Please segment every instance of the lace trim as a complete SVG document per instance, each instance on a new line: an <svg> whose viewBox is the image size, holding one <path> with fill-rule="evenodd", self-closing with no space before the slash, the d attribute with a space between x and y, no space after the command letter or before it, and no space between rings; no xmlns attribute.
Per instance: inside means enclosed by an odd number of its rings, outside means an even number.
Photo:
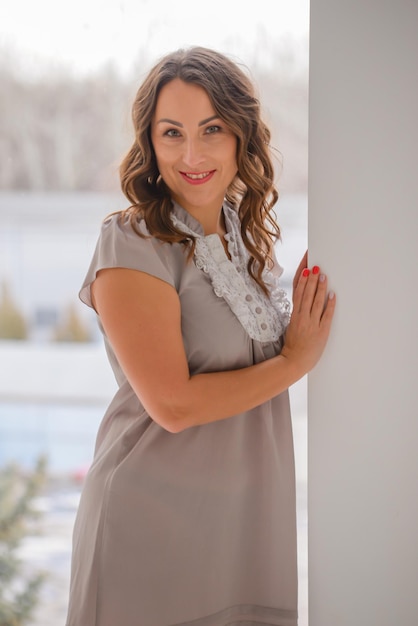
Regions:
<svg viewBox="0 0 418 626"><path fill-rule="evenodd" d="M270 291L269 299L248 273L247 266L249 254L241 238L239 217L234 209L225 204L223 208L228 232L225 236L231 261L227 256L219 236L215 234L204 236L193 231L172 213L172 218L174 225L186 234L193 235L196 239L196 246L194 255L195 265L209 276L215 293L219 297L223 297L250 337L258 342L268 342L277 341L284 332L289 321L291 307L285 291L280 287L278 276L274 275L272 271L265 269L263 273L263 278Z"/></svg>

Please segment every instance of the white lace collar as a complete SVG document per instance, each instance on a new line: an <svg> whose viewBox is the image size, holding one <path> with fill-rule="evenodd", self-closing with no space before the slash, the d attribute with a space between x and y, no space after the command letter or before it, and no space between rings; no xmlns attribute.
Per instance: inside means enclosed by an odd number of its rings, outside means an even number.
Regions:
<svg viewBox="0 0 418 626"><path fill-rule="evenodd" d="M228 258L218 234L204 235L202 227L194 218L177 204L172 215L173 224L184 233L196 237L196 244L194 256L195 265L209 276L216 295L224 299L251 338L260 342L268 342L277 341L284 332L290 318L290 304L285 291L279 286L279 277L283 271L279 266L272 271L264 269L263 278L270 291L270 299L251 277L247 269L249 254L242 240L240 229L240 222L238 214L228 203L224 203L223 208L227 232L225 238L228 244L228 250L231 260Z"/></svg>

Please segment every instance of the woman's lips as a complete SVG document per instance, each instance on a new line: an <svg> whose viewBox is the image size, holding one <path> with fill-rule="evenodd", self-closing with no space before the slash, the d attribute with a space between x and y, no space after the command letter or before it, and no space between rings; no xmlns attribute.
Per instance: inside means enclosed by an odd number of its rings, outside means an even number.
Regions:
<svg viewBox="0 0 418 626"><path fill-rule="evenodd" d="M179 172L183 179L187 182L192 185L200 185L205 183L209 181L213 176L216 170L210 170L212 171L198 172Z"/></svg>

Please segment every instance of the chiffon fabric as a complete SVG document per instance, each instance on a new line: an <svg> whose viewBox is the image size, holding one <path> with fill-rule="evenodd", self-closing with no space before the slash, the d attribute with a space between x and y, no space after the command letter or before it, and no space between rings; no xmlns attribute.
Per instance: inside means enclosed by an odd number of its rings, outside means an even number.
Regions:
<svg viewBox="0 0 418 626"><path fill-rule="evenodd" d="M293 441L288 395L287 391L251 410L223 420L189 428L174 435L155 423L134 393L119 364L98 318L118 389L103 418L98 432L93 461L84 484L74 529L70 598L66 626L297 626L297 575L295 487ZM277 337L277 313L284 329L288 320L285 298L265 299L253 280L240 281L247 270L244 262L238 216L230 206L224 204L230 260L217 234L205 237L200 223L178 205L174 204L174 219L209 244L214 252L208 265L203 257L189 260L183 244L169 244L152 237L138 237L127 220L114 215L104 221L93 258L80 293L81 300L91 307L90 287L100 269L120 267L146 272L173 286L181 302L183 342L191 374L243 368L270 358L281 352L282 336ZM214 286L220 274L222 281L238 282L240 289L230 288L259 315L263 332L271 326L271 339L256 340L244 313L238 318L233 306ZM280 268L276 267L266 278L277 285ZM218 264L217 277L207 271L214 258ZM148 233L141 220L137 225L144 234ZM276 316L268 312L270 306L276 306Z"/></svg>

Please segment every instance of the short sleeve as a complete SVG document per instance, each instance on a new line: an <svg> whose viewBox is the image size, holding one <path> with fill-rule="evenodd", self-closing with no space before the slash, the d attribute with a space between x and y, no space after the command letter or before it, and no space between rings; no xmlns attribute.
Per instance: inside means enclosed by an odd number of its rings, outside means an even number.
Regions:
<svg viewBox="0 0 418 626"><path fill-rule="evenodd" d="M141 237L133 229L128 218L123 218L118 214L114 214L104 221L89 268L79 294L81 301L92 308L91 293L90 289L100 269L123 268L137 270L150 274L175 287L175 282L170 263L169 245L149 236ZM144 224L140 223L138 227L140 232L147 235Z"/></svg>

